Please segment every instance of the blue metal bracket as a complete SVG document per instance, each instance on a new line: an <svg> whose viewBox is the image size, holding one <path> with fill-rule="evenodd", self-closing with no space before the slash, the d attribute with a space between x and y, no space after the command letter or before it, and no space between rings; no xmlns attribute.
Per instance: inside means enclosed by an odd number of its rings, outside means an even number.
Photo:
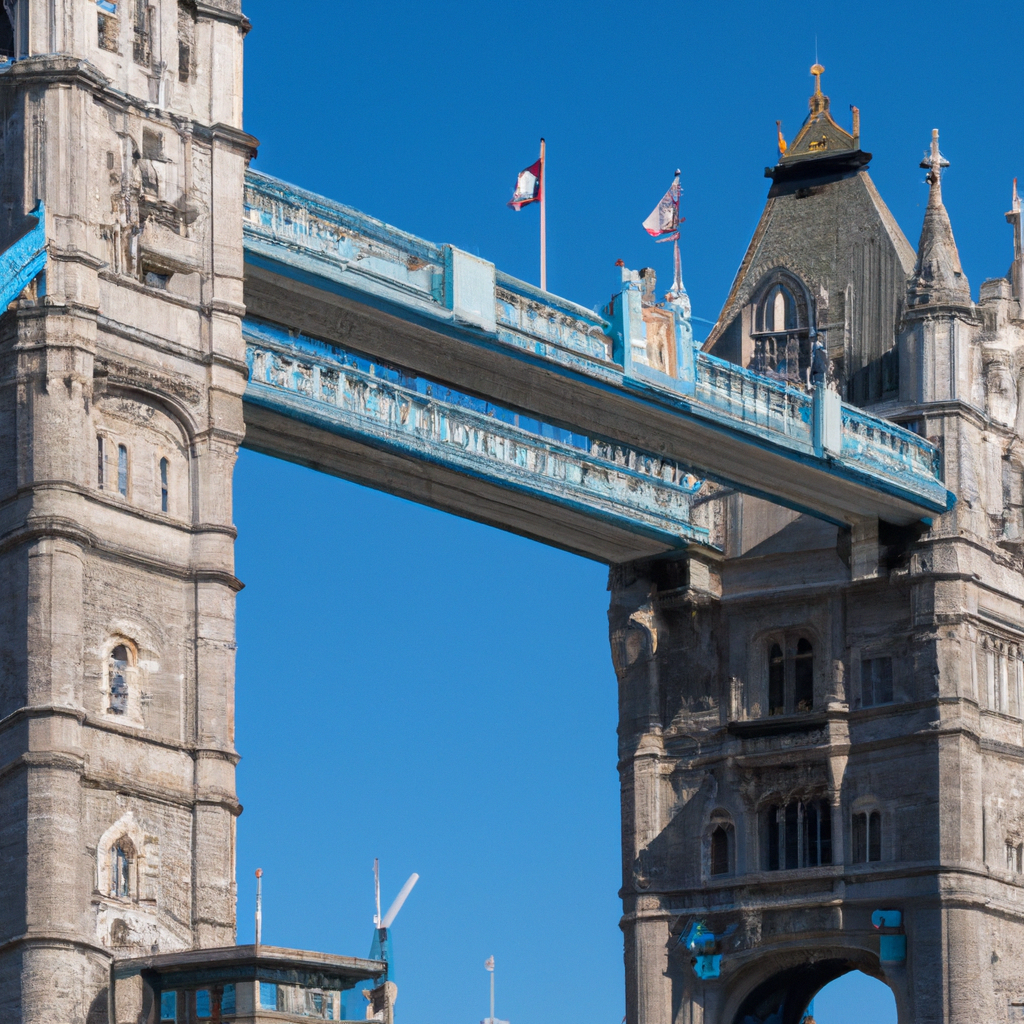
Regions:
<svg viewBox="0 0 1024 1024"><path fill-rule="evenodd" d="M871 916L872 925L883 933L879 935L879 958L881 962L896 963L905 962L907 947L906 936L902 927L902 913L898 910L875 910Z"/></svg>
<svg viewBox="0 0 1024 1024"><path fill-rule="evenodd" d="M0 255L0 312L6 309L21 293L45 268L47 256L46 249L45 214L44 204L39 200L31 214L38 219L36 225Z"/></svg>
<svg viewBox="0 0 1024 1024"><path fill-rule="evenodd" d="M712 933L704 921L694 920L678 942L693 955L691 961L695 975L702 980L720 977L722 954L716 951L723 940L737 930L737 924L730 925L720 934Z"/></svg>

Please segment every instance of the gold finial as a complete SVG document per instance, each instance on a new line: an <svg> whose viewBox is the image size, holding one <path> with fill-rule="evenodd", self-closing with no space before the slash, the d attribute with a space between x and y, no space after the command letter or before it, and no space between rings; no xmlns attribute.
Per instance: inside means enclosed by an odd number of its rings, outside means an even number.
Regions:
<svg viewBox="0 0 1024 1024"><path fill-rule="evenodd" d="M778 138L778 147L780 156L784 156L787 150L788 146L781 129L781 120L777 120L776 122Z"/></svg>
<svg viewBox="0 0 1024 1024"><path fill-rule="evenodd" d="M820 94L821 92L820 76L824 73L825 69L822 65L816 63L811 67L810 72L816 79L815 88L815 92Z"/></svg>

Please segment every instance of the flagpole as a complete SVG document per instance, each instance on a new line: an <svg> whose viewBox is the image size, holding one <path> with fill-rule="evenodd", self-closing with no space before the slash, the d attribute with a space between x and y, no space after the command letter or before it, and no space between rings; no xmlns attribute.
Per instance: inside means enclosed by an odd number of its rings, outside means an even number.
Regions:
<svg viewBox="0 0 1024 1024"><path fill-rule="evenodd" d="M546 183L545 140L541 137L540 144L540 256L540 286L543 291L547 291L546 270Z"/></svg>
<svg viewBox="0 0 1024 1024"><path fill-rule="evenodd" d="M679 182L681 170L677 168L675 173L674 182L676 209L676 238L674 241L674 277L673 290L678 298L682 289L681 272L681 262L678 237L679 229L679 205L680 199Z"/></svg>

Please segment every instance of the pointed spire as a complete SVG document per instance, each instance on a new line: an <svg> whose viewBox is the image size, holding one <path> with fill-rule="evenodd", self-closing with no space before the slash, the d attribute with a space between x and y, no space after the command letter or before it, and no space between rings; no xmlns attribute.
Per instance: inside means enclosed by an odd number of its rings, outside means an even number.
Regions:
<svg viewBox="0 0 1024 1024"><path fill-rule="evenodd" d="M1022 232L1021 203L1017 187L1017 179L1013 178L1011 208L1005 215L1007 222L1011 224L1013 233L1014 254L1010 272L1008 276L1011 282L1012 292L1012 297L1018 301L1022 299L1022 270L1024 270L1024 243Z"/></svg>
<svg viewBox="0 0 1024 1024"><path fill-rule="evenodd" d="M918 250L917 260L909 288L910 305L914 306L931 305L971 306L970 286L962 269L948 214L943 204L941 189L941 171L950 164L939 152L938 129L933 129L930 151L920 165L929 170L926 179L930 189Z"/></svg>

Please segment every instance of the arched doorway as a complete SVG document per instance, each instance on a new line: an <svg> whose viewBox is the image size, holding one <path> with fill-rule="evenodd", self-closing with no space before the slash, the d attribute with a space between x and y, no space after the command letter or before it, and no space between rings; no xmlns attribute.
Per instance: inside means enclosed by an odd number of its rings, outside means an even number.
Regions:
<svg viewBox="0 0 1024 1024"><path fill-rule="evenodd" d="M897 1024L897 1015L895 999L890 989L882 982L857 969L857 965L846 959L835 958L786 968L758 985L744 1000L733 1019L733 1024L801 1024L811 1011L815 1024L852 1024L867 1019L876 1024Z"/></svg>
<svg viewBox="0 0 1024 1024"><path fill-rule="evenodd" d="M854 970L845 974L828 984L814 996L810 1010L816 1024L859 1024L863 1021L870 1021L874 1024L898 1024L897 1008L894 993L885 983L860 971Z"/></svg>

